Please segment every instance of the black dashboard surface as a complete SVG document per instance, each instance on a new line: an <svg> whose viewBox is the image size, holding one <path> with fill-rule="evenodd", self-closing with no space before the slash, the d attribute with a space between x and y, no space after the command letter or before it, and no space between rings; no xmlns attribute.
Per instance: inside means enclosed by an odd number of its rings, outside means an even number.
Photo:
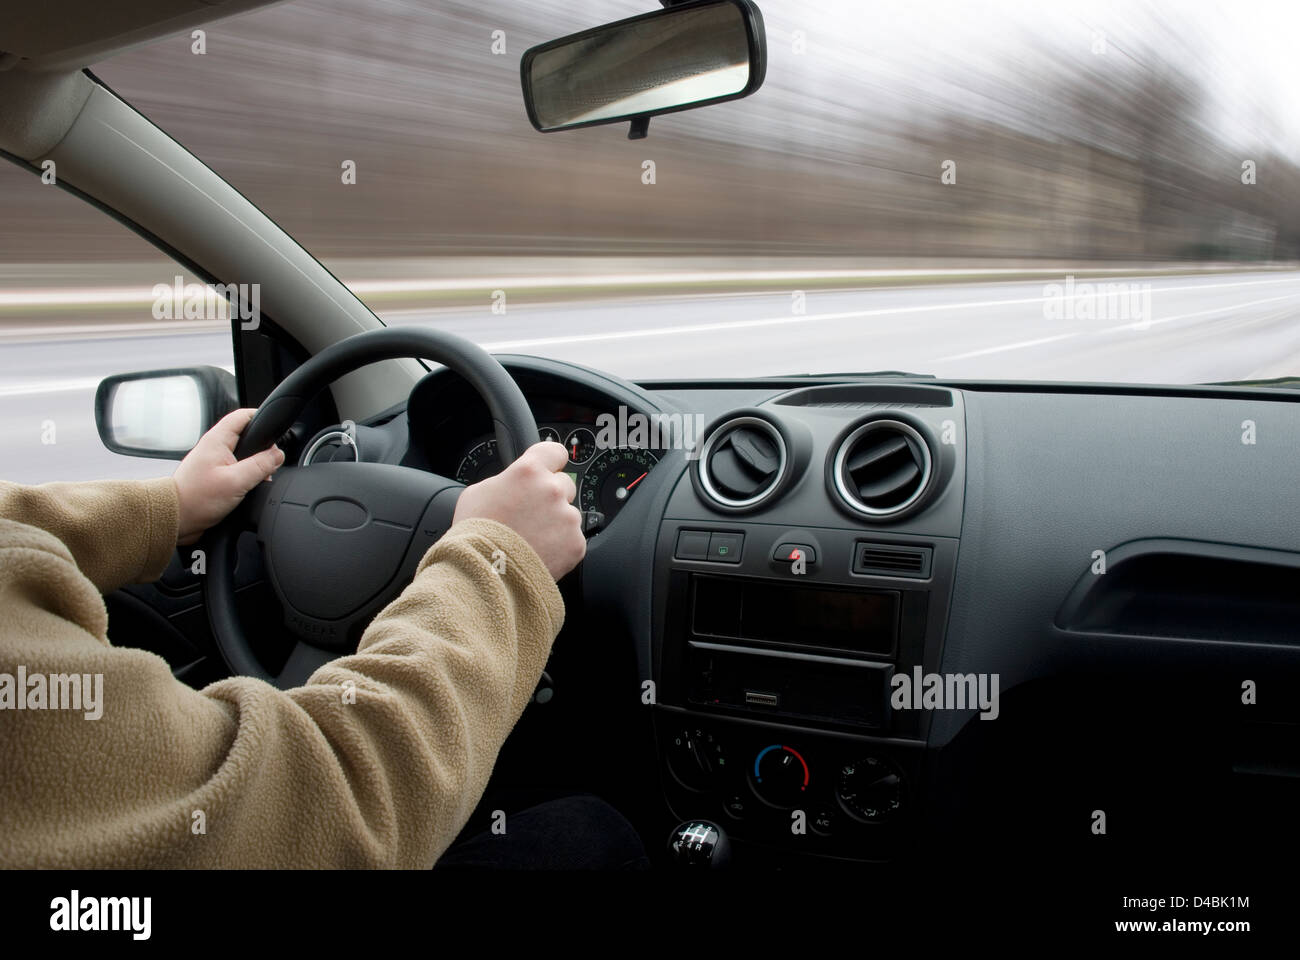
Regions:
<svg viewBox="0 0 1300 960"><path fill-rule="evenodd" d="M504 356L541 423L569 431L611 413L673 414L698 425L695 450L661 446L635 494L593 534L579 576L584 620L635 648L641 683L652 695L661 779L670 814L681 817L729 815L739 837L774 847L791 845L762 826L774 805L755 766L746 780L718 780L714 790L673 759L673 744L695 735L740 754L768 743L793 744L821 763L804 767L820 831L800 852L878 860L898 854L899 844L957 829L954 805L978 787L983 798L966 817L1000 813L1019 824L1026 847L1045 834L1067 834L1105 798L1147 826L1195 818L1199 800L1230 808L1241 775L1268 789L1242 795L1265 805L1298 783L1300 639L1300 487L1294 482L1300 397L1284 389L1000 383L837 377L746 381L630 383L571 364ZM816 541L824 552L806 585L894 593L915 621L883 655L811 656L802 637L706 643L690 625L691 586L703 575L740 578L776 589L791 571L772 550ZM698 694L699 677L776 655L821 669L833 661L887 680L900 674L992 678L1000 704L984 724L978 706L925 710L916 720L896 708L869 722L824 711L782 712L771 671L739 674L745 702ZM884 418L915 424L932 450L940 488L911 513L881 520L846 509L833 484L834 453L855 425ZM391 436L388 456L453 477L469 451L489 437L486 412L453 376L438 370L416 387L409 406L375 427ZM794 471L768 500L743 510L719 506L700 488L698 451L715 429L738 416L772 420L786 430ZM915 809L886 831L842 795L846 758L863 757L895 768ZM852 568L862 545L928 551L925 577ZM703 562L681 552L682 534L729 537L738 552ZM1138 762L1155 744L1164 746L1167 763ZM1131 778L1132 796L1114 788L1115 776ZM1262 722L1288 736L1257 735Z"/></svg>

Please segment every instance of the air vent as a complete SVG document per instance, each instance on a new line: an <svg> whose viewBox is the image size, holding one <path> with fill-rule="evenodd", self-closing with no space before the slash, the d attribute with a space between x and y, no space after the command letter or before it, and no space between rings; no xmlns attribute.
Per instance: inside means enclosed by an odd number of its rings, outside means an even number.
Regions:
<svg viewBox="0 0 1300 960"><path fill-rule="evenodd" d="M699 479L704 492L719 504L732 509L752 508L771 496L786 473L789 461L785 441L772 423L756 417L737 417L722 424L709 435L701 450L699 468Z"/></svg>
<svg viewBox="0 0 1300 960"><path fill-rule="evenodd" d="M876 543L858 542L855 546L853 573L925 579L930 576L932 547L909 547Z"/></svg>
<svg viewBox="0 0 1300 960"><path fill-rule="evenodd" d="M837 449L832 469L834 486L842 499L854 511L869 517L882 519L900 516L916 506L929 486L932 475L932 461L929 445L914 427L898 420L878 419L864 423L847 436Z"/></svg>

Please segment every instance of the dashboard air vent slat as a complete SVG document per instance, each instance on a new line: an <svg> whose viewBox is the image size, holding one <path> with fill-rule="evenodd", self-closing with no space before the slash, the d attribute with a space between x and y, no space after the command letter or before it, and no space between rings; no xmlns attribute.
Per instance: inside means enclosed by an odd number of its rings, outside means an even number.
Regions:
<svg viewBox="0 0 1300 960"><path fill-rule="evenodd" d="M853 568L854 573L912 577L924 579L929 577L933 549L926 547L915 547L859 542L855 549Z"/></svg>
<svg viewBox="0 0 1300 960"><path fill-rule="evenodd" d="M746 416L733 419L718 426L705 441L700 457L699 478L705 493L718 504L733 509L751 508L773 494L788 466L786 445L774 424L758 418Z"/></svg>
<svg viewBox="0 0 1300 960"><path fill-rule="evenodd" d="M738 499L745 499L756 495L776 474L780 465L779 453L775 444L766 436L751 428L740 427L732 430L716 445L709 461L709 469L716 484L728 496Z"/></svg>
<svg viewBox="0 0 1300 960"><path fill-rule="evenodd" d="M921 473L920 466L909 457L905 462L893 464L875 464L855 470L850 466L849 471L857 488L858 496L865 502L887 504L902 498L910 489L914 488Z"/></svg>
<svg viewBox="0 0 1300 960"><path fill-rule="evenodd" d="M837 451L833 472L835 485L845 502L858 513L881 518L900 514L917 501L925 491L931 477L931 458L928 444L912 426L891 418L867 421L846 438Z"/></svg>

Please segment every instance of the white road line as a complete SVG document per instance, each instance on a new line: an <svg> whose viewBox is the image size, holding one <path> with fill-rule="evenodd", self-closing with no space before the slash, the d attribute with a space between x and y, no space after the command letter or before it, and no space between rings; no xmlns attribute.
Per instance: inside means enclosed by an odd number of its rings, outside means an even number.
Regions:
<svg viewBox="0 0 1300 960"><path fill-rule="evenodd" d="M1021 349L1059 341L1080 335L1076 332L1071 332L1058 335L1007 344L934 359L928 363L939 363L965 359Z"/></svg>
<svg viewBox="0 0 1300 960"><path fill-rule="evenodd" d="M704 324L636 329L632 330L491 342L479 344L487 350L514 350L532 347L643 338L670 335L702 333L769 326L776 326L859 318L1038 303L1061 298L1052 296L930 304L907 307L895 307L821 314L791 315L769 318L720 322ZM1300 283L1300 276L1281 280L1251 281L1158 288L1151 292L1201 290L1283 283Z"/></svg>
<svg viewBox="0 0 1300 960"><path fill-rule="evenodd" d="M48 340L76 335L105 336L120 334L153 333L159 336L193 335L230 332L230 321L212 321L186 320L165 322L161 321L124 323L86 324L35 324L13 327L0 324L0 339L29 339Z"/></svg>
<svg viewBox="0 0 1300 960"><path fill-rule="evenodd" d="M725 330L894 315L1039 303L1058 297L1041 296L1020 298L944 303L803 315L785 315L778 317L689 325L679 325L609 332L499 341L479 344L489 350L514 350L532 347L710 332ZM6 329L0 325L0 339L71 333L95 333L157 332L161 335L204 332L225 328L224 323L195 323L168 328L159 323L95 325L78 325L70 327L44 327L33 325ZM1278 279L1183 285L1155 288L1152 292L1220 289L1282 283L1300 283L1300 276Z"/></svg>
<svg viewBox="0 0 1300 960"><path fill-rule="evenodd" d="M96 389L104 377L100 377L22 382L0 385L0 398L18 397L63 392L92 391ZM229 373L234 374L234 367L218 365Z"/></svg>
<svg viewBox="0 0 1300 960"><path fill-rule="evenodd" d="M1107 333L1125 330L1136 330L1141 331L1158 325L1252 306L1292 298L1295 294L1294 294L1232 304L1222 307L1148 321L1142 321L1114 326L1097 331L1099 333Z"/></svg>
<svg viewBox="0 0 1300 960"><path fill-rule="evenodd" d="M34 383L27 383L9 384L0 386L0 397L15 397L53 393L89 390L96 389L102 378L87 379L43 381Z"/></svg>
<svg viewBox="0 0 1300 960"><path fill-rule="evenodd" d="M1295 293L1281 296L1231 304L1222 307L1148 321L1141 321L1104 328L1093 332L1097 335L1128 330L1143 331L1162 324L1225 312L1277 301L1295 298ZM1059 335L1031 340L1015 342L939 358L926 362L937 363L959 360L1011 351L1053 342L1081 335L1088 331L1076 331Z"/></svg>
<svg viewBox="0 0 1300 960"><path fill-rule="evenodd" d="M567 335L488 342L479 345L492 352L569 344L612 341L824 322L839 320L926 313L1039 303L1059 299L1059 296L1045 296L930 304L804 315L793 314L767 318L669 326L585 334ZM1172 286L1156 288L1151 292L1183 292L1300 282L1300 276L1286 278ZM941 359L950 360L1023 348L1076 334L1064 334L1036 341L1023 341ZM1283 299L1291 294L1264 300L1233 304L1207 311L1151 321L1151 325ZM14 387L19 392L1 395L20 395L24 392L38 392ZM1106 330L1124 329L1131 324ZM140 328L148 329L149 325L141 323Z"/></svg>

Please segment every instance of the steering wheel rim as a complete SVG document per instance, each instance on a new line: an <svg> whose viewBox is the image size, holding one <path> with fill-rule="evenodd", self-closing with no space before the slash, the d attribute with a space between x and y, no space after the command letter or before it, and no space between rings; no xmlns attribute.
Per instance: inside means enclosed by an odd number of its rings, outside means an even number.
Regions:
<svg viewBox="0 0 1300 960"><path fill-rule="evenodd" d="M218 649L233 674L257 677L282 687L300 684L320 665L347 652L337 642L390 599L395 584L409 573L427 548L443 532L463 485L416 468L382 464L334 463L302 467L282 466L271 482L251 492L240 507L203 537L207 571L202 583L208 619ZM539 428L522 392L503 366L477 344L453 334L428 328L385 328L361 333L327 347L293 371L268 396L241 435L234 454L241 459L270 446L288 430L313 396L343 375L381 359L416 358L437 361L465 378L489 407L501 459L508 465L537 440ZM338 557L309 556L335 544L361 542L358 535L371 537L357 553L361 562L378 547L390 555L404 526L410 528L404 558L389 581L343 618L340 632L330 631L331 644L317 644L330 621L298 612L291 589L276 578L272 552L279 536L310 545L306 561L331 565L322 578L325 584L339 581ZM234 556L240 534L251 528L254 521L270 576L285 612L285 629L300 638L281 674L273 675L263 667L239 619L235 598ZM365 512L365 522L353 529L335 529L333 515L341 509L352 517ZM399 517L376 519L376 511L392 510L396 501L407 511ZM295 514L288 523L275 520L282 507L293 508ZM289 568L291 578L310 584L311 571L301 574ZM383 544L373 542L380 533L387 539ZM323 524L319 515L333 508ZM365 530L373 519L375 530Z"/></svg>

